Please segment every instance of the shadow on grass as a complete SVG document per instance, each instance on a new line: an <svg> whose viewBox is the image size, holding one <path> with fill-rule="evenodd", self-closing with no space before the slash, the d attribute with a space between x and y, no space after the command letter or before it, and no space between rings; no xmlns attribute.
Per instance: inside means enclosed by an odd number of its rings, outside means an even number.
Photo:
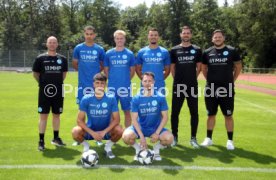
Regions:
<svg viewBox="0 0 276 180"><path fill-rule="evenodd" d="M111 167L108 167L110 171L117 173L121 173L125 171L129 168L140 168L136 166L141 166L141 168L146 168L152 166L181 166L181 165L174 162L164 154L163 156L163 152L167 151L167 149L161 151L162 161L153 161L153 163L145 166L136 161L133 160L134 154L135 156L135 151L133 147L125 145L117 144L112 147L112 150L116 158L112 159L107 159L109 158L105 157L104 150L104 146L98 147L100 146L96 146L89 148L95 150L99 155L99 160L98 165L110 165ZM174 170L164 169L163 171L168 174L174 175L178 174L180 170ZM81 165L81 163L79 159L76 163L76 165ZM94 169L93 166L92 168L88 168L87 170ZM95 169L101 168L96 166ZM152 146L149 146L150 149L152 149ZM116 166L112 168L112 165ZM123 166L129 166L126 168ZM120 167L121 164L123 167Z"/></svg>
<svg viewBox="0 0 276 180"><path fill-rule="evenodd" d="M235 157L238 157L246 159L252 160L259 164L267 164L276 163L276 158L272 156L264 154L262 154L248 150L246 150L242 148L234 148L236 149L232 151L228 151L225 147L216 145L213 147L217 147L221 152L221 153L225 154L229 154L229 156L231 155Z"/></svg>
<svg viewBox="0 0 276 180"><path fill-rule="evenodd" d="M43 152L43 156L50 158L61 158L65 160L72 160L76 157L74 156L79 156L80 154L80 152L76 150L69 148L65 146L63 147L56 147L56 149L48 149L46 148Z"/></svg>
<svg viewBox="0 0 276 180"><path fill-rule="evenodd" d="M177 147L172 147L170 151L164 151L164 156L170 158L176 158L184 162L194 162L194 159L200 156L213 159L216 159L221 162L227 164L229 164L233 162L235 158L242 158L254 161L259 164L267 164L276 163L276 158L272 156L251 151L240 148L235 148L235 150L231 151L227 150L224 146L216 145L211 146L213 147L207 148L202 147L199 149L195 149L187 147L180 145L175 146Z"/></svg>

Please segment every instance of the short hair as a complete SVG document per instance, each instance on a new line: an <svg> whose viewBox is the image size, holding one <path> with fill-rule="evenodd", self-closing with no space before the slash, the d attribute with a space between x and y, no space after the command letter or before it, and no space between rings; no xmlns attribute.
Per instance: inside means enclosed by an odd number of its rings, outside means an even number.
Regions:
<svg viewBox="0 0 276 180"><path fill-rule="evenodd" d="M154 73L150 72L144 72L142 75L142 80L146 74L146 76L151 76L154 80L155 78L155 77Z"/></svg>
<svg viewBox="0 0 276 180"><path fill-rule="evenodd" d="M125 37L126 36L126 32L122 30L116 30L113 35L115 39L116 35L123 35Z"/></svg>
<svg viewBox="0 0 276 180"><path fill-rule="evenodd" d="M158 29L153 27L150 27L148 31L148 32L151 31L157 31L158 33Z"/></svg>
<svg viewBox="0 0 276 180"><path fill-rule="evenodd" d="M213 37L215 33L221 33L224 37L225 35L223 31L224 30L219 29L217 29L213 31L212 36Z"/></svg>
<svg viewBox="0 0 276 180"><path fill-rule="evenodd" d="M107 79L106 75L101 73L98 73L94 75L93 80L94 81L102 81L106 82L107 80Z"/></svg>
<svg viewBox="0 0 276 180"><path fill-rule="evenodd" d="M186 25L182 27L181 30L182 31L187 29L190 30L191 34L192 33L192 29L188 26Z"/></svg>
<svg viewBox="0 0 276 180"><path fill-rule="evenodd" d="M94 27L90 25L86 26L85 25L84 32L87 30L92 30L93 32L97 32L96 31Z"/></svg>

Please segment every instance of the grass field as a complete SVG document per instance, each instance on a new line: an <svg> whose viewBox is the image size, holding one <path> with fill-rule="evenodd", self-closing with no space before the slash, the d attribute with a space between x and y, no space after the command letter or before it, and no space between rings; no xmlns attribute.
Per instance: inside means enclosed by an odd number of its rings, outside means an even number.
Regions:
<svg viewBox="0 0 276 180"><path fill-rule="evenodd" d="M42 152L37 151L38 133L37 94L38 87L31 74L24 74L0 72L0 81L1 85L0 94L0 133L0 179L92 179L152 179L156 178L165 179L275 179L276 171L276 97L236 88L235 114L234 112L235 124L234 138L236 149L228 152L225 147L227 137L222 114L218 114L216 126L213 136L214 146L209 148L193 149L189 144L190 132L189 115L186 102L180 116L179 145L173 148L168 148L161 151L163 162L155 162L149 166L142 166L137 162L133 162L134 149L128 147L121 141L113 147L113 151L117 158L112 160L106 159L103 155L103 147L96 147L95 142L89 142L100 156L99 168L84 169L79 166L82 146L72 147L71 128L76 125L77 106L75 102L74 93L66 94L60 133L67 146L63 148L57 148L49 143L53 136L51 118L48 122L46 137L46 150ZM199 115L200 119L198 131L198 141L202 142L206 134L206 114L203 96L199 98ZM69 73L65 82L77 86L77 73ZM167 81L167 87L171 87L171 77ZM167 97L169 106L171 106L171 96ZM200 86L204 87L204 81L200 81ZM170 122L166 125L170 130Z"/></svg>

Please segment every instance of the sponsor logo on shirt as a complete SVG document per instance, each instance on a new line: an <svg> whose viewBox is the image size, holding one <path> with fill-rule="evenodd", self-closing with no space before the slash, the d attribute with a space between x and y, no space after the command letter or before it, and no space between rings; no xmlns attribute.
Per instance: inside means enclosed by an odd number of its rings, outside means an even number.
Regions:
<svg viewBox="0 0 276 180"><path fill-rule="evenodd" d="M103 108L106 108L107 107L107 103L105 102L103 102L102 105Z"/></svg>
<svg viewBox="0 0 276 180"><path fill-rule="evenodd" d="M44 69L45 67L45 71L59 71L63 68L60 66L45 66Z"/></svg>
<svg viewBox="0 0 276 180"><path fill-rule="evenodd" d="M191 54L195 54L197 52L193 49L191 50L190 51Z"/></svg>
<svg viewBox="0 0 276 180"><path fill-rule="evenodd" d="M127 59L127 55L124 54L122 57L123 59Z"/></svg>
<svg viewBox="0 0 276 180"><path fill-rule="evenodd" d="M93 52L93 55L97 55L98 54L96 50L93 50L92 54Z"/></svg>
<svg viewBox="0 0 276 180"><path fill-rule="evenodd" d="M223 54L225 56L226 56L230 53L228 51L224 51Z"/></svg>
<svg viewBox="0 0 276 180"><path fill-rule="evenodd" d="M157 57L161 57L162 55L159 51L157 54Z"/></svg>
<svg viewBox="0 0 276 180"><path fill-rule="evenodd" d="M152 101L152 106L157 106L157 101L155 100Z"/></svg>
<svg viewBox="0 0 276 180"><path fill-rule="evenodd" d="M219 63L226 63L228 60L228 58L213 58L209 59L209 61L210 64Z"/></svg>
<svg viewBox="0 0 276 180"><path fill-rule="evenodd" d="M58 59L57 62L57 64L62 64L62 60L60 59Z"/></svg>

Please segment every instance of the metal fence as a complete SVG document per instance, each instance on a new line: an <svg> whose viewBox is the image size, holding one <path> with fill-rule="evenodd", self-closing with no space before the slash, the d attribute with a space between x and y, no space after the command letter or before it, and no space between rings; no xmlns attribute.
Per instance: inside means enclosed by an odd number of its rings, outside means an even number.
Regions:
<svg viewBox="0 0 276 180"><path fill-rule="evenodd" d="M47 51L45 50L0 50L0 70L5 71L31 71L31 68L36 57L40 54ZM276 68L243 68L243 73L255 73L264 74L262 73L271 74L276 74ZM59 51L59 53L67 57L68 60L69 70L72 70L72 50L62 50L64 51Z"/></svg>
<svg viewBox="0 0 276 180"><path fill-rule="evenodd" d="M31 68L33 64L36 57L40 54L46 52L46 50L4 50L0 51L0 70L14 71L21 70L31 70ZM73 68L71 67L72 55L72 51L66 50L57 52L67 57L68 61L69 68Z"/></svg>

